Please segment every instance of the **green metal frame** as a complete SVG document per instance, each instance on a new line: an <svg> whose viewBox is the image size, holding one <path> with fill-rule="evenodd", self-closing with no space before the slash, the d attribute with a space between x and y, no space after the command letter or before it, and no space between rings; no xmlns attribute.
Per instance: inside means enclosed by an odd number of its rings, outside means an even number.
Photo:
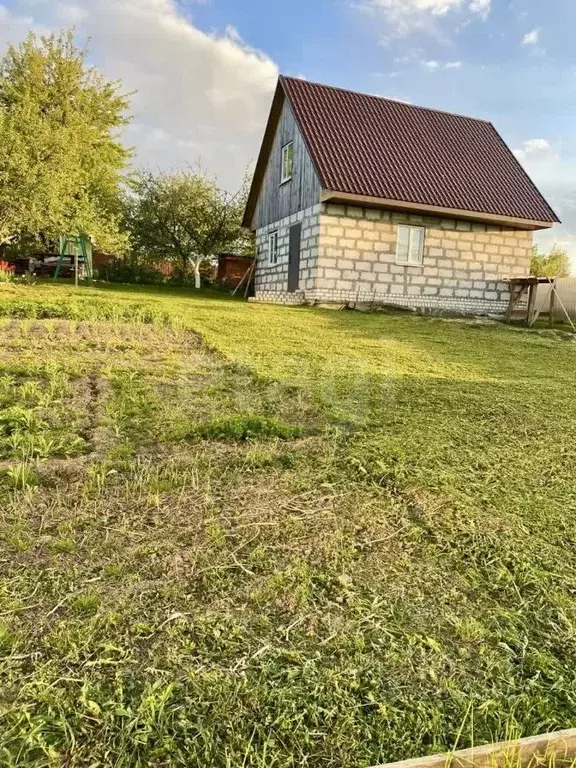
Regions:
<svg viewBox="0 0 576 768"><path fill-rule="evenodd" d="M54 280L59 276L61 267L63 263L64 258L71 255L67 251L69 245L72 245L79 250L78 259L78 263L82 262L84 266L84 277L90 280L93 278L93 272L92 251L87 248L88 238L84 235L60 235L59 256L54 276Z"/></svg>

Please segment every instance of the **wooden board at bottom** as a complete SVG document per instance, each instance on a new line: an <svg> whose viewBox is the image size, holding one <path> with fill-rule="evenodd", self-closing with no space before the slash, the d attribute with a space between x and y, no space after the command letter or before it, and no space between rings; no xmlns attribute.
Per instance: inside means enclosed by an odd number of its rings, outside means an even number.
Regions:
<svg viewBox="0 0 576 768"><path fill-rule="evenodd" d="M576 728L516 740L494 743L468 749L432 756L412 759L373 767L376 768L524 768L539 759L553 758L557 761L562 760L570 760L576 757Z"/></svg>

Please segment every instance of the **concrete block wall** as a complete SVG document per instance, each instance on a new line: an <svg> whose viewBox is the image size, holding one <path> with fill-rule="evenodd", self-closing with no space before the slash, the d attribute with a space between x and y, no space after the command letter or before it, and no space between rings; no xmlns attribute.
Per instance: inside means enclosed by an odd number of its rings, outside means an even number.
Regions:
<svg viewBox="0 0 576 768"><path fill-rule="evenodd" d="M532 232L481 223L358 207L327 204L323 206L320 215L320 236L315 286L305 291L306 301L376 301L416 308L444 309L473 313L501 313L507 309L509 294L507 278L528 275L531 256ZM425 227L423 262L419 265L403 265L396 262L397 228L401 224Z"/></svg>
<svg viewBox="0 0 576 768"><path fill-rule="evenodd" d="M321 204L313 207L257 231L258 260L255 275L256 301L295 304L310 302L376 302L423 309L442 309L468 313L503 313L507 308L509 296L508 278L528 275L533 237L533 232L489 224L352 206ZM423 262L419 265L398 264L396 260L397 233L400 224L425 227ZM300 220L303 224L299 291L287 293L289 227ZM270 265L268 255L268 234L277 229L279 233L279 256L277 265Z"/></svg>
<svg viewBox="0 0 576 768"><path fill-rule="evenodd" d="M305 300L305 293L314 288L318 272L318 253L321 204L317 205L256 230L257 261L255 271L255 296L253 300L286 304L302 304ZM289 247L289 226L302 222L299 290L293 293L287 293ZM278 230L278 260L276 265L270 263L268 249L268 234Z"/></svg>

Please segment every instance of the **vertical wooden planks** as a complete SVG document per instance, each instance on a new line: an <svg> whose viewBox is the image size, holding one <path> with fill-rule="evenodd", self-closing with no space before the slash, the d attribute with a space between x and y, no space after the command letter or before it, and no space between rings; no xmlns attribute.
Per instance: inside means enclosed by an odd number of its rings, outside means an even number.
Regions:
<svg viewBox="0 0 576 768"><path fill-rule="evenodd" d="M300 211L313 206L320 202L321 187L316 171L292 112L289 103L285 100L257 203L253 224L255 230L278 221ZM291 180L281 184L281 169L282 147L292 141L294 145L294 162L293 175Z"/></svg>

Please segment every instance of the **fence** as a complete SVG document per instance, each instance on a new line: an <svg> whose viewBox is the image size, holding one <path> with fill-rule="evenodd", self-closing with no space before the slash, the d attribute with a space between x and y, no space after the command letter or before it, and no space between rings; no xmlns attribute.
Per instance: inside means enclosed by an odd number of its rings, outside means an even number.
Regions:
<svg viewBox="0 0 576 768"><path fill-rule="evenodd" d="M557 294L554 313L554 319L559 322L566 322L566 316L564 309L575 323L576 321L576 277L569 277L567 278L559 279L556 286ZM550 298L551 287L545 284L539 286L536 301L536 311L541 313L541 315L548 316L549 312Z"/></svg>

